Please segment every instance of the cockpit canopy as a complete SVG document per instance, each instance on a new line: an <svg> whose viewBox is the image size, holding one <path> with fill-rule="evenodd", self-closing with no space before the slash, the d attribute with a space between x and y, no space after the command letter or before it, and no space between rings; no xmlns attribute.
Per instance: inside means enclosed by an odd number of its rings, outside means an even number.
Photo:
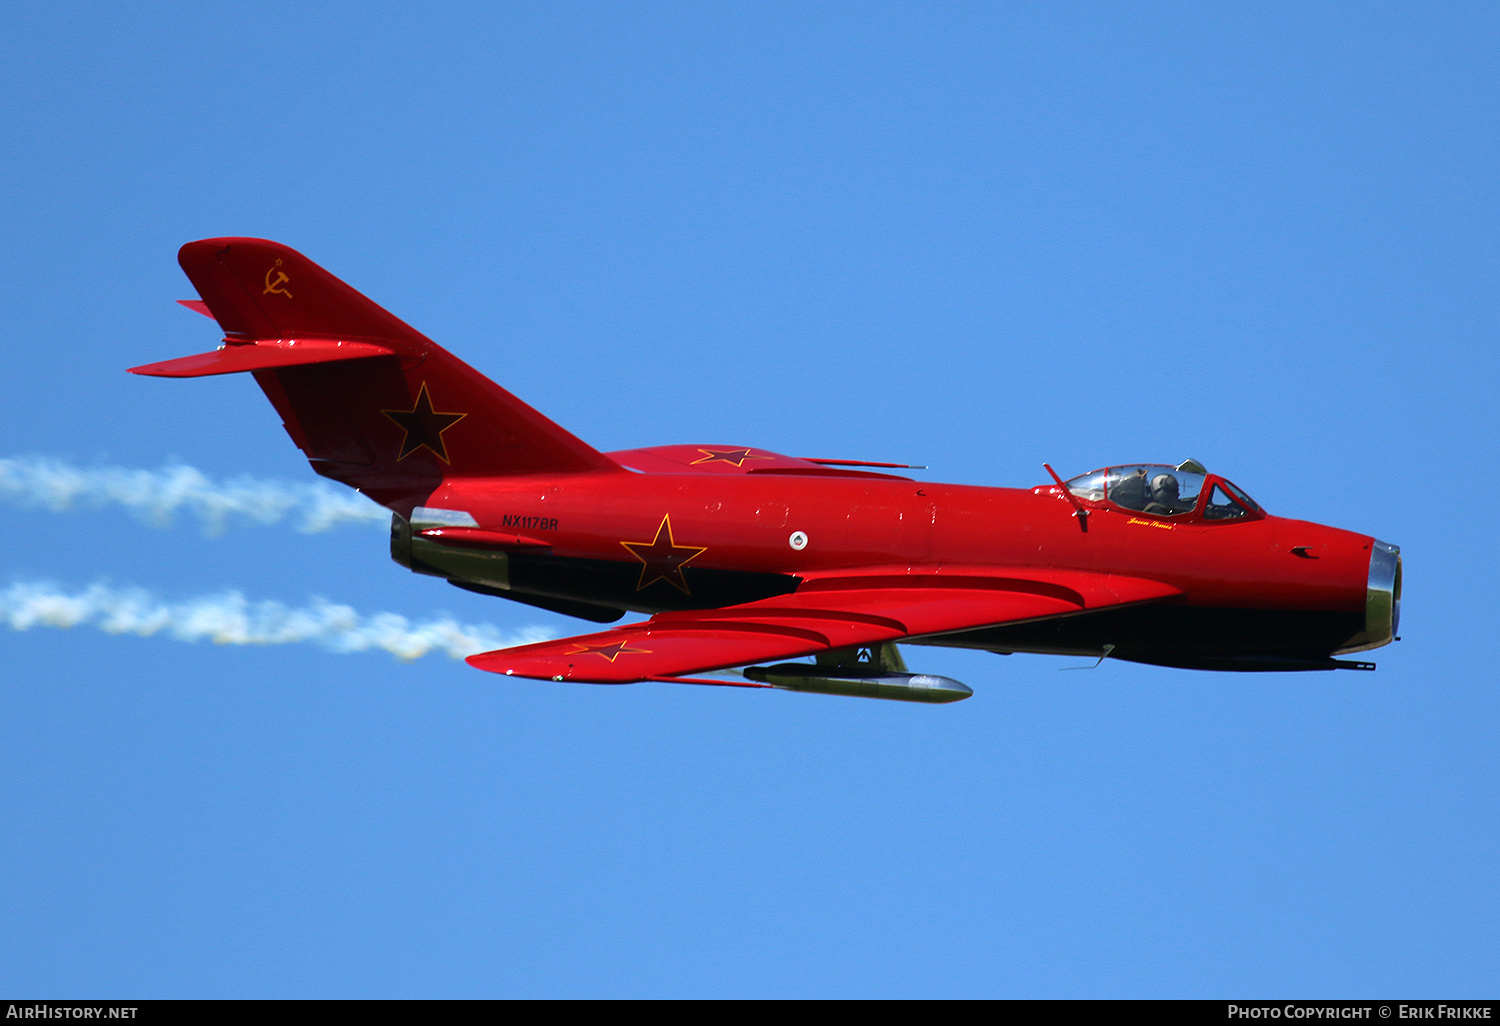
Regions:
<svg viewBox="0 0 1500 1026"><path fill-rule="evenodd" d="M1208 493L1201 512L1202 520L1233 520L1262 514L1261 509L1247 494L1223 478L1209 474L1201 464L1190 460L1176 466L1161 464L1137 464L1108 467L1066 481L1070 493L1085 501L1111 504L1122 509L1160 517L1180 517L1197 511L1207 487Z"/></svg>

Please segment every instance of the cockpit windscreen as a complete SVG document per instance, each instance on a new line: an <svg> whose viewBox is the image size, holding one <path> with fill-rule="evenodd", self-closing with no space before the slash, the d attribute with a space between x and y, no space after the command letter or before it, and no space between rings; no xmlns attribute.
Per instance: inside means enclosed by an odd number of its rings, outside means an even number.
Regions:
<svg viewBox="0 0 1500 1026"><path fill-rule="evenodd" d="M1195 507L1205 480L1204 474L1181 470L1169 465L1144 464L1113 467L1083 475L1067 482L1070 491L1082 498L1094 501L1107 500L1123 508L1165 517L1176 516L1191 512Z"/></svg>

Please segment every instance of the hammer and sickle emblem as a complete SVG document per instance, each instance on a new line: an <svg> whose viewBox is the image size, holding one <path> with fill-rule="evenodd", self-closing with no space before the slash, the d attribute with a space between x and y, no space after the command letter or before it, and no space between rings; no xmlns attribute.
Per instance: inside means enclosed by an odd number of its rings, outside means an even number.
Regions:
<svg viewBox="0 0 1500 1026"><path fill-rule="evenodd" d="M279 257L273 266L266 272L264 294L280 294L289 299L293 298L291 293L287 291L284 286L290 281L289 276L279 269L283 262Z"/></svg>

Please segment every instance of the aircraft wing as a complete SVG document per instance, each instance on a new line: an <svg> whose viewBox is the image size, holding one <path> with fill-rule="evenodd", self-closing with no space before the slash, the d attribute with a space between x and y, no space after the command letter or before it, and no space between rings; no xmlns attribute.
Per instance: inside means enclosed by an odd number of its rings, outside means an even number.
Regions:
<svg viewBox="0 0 1500 1026"><path fill-rule="evenodd" d="M793 658L831 649L865 645L1063 615L1112 606L1162 600L1180 594L1176 587L1148 579L1078 571L999 568L913 568L903 567L809 576L795 593L725 608L659 613L648 620L591 634L478 654L467 658L470 665L492 672L531 678L604 684L663 680L769 660Z"/></svg>

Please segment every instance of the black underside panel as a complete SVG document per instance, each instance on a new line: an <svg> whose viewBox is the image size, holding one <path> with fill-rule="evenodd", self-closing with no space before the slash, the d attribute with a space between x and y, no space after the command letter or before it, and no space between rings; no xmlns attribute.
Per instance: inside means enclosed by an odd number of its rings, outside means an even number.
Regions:
<svg viewBox="0 0 1500 1026"><path fill-rule="evenodd" d="M724 607L795 592L800 580L790 575L685 567L680 576L686 591L665 577L654 577L650 571L644 574L642 564L599 560L572 559L550 556L515 554L509 559L509 584L512 591L625 610L652 613L664 611Z"/></svg>
<svg viewBox="0 0 1500 1026"><path fill-rule="evenodd" d="M1235 670L1331 669L1330 655L1365 626L1363 613L1190 607L1170 604L1146 604L933 637L916 643L999 651L1112 657L1138 662L1187 668Z"/></svg>
<svg viewBox="0 0 1500 1026"><path fill-rule="evenodd" d="M626 614L626 609L501 589L482 584L449 578L449 583L464 590L491 596L499 597L549 611L598 623L612 623L622 618Z"/></svg>

